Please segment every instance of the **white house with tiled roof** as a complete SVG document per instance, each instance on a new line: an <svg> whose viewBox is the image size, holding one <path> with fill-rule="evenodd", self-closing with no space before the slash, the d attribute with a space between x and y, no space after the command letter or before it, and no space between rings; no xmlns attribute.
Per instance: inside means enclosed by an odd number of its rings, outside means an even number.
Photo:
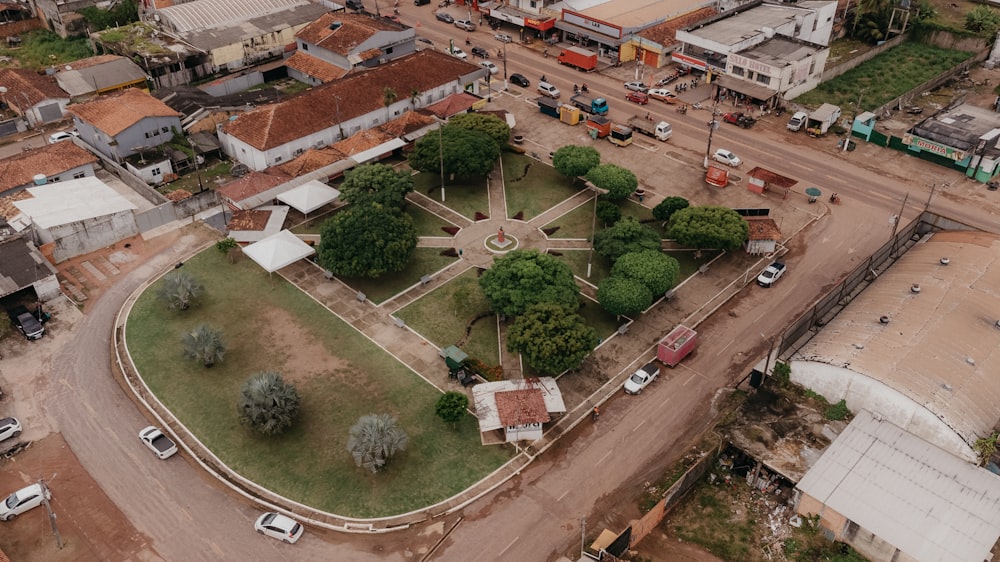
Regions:
<svg viewBox="0 0 1000 562"><path fill-rule="evenodd" d="M0 196L6 196L38 184L36 178L44 179L44 184L95 176L94 164L99 160L93 154L70 141L40 146L26 152L22 152L0 160Z"/></svg>
<svg viewBox="0 0 1000 562"><path fill-rule="evenodd" d="M555 379L550 377L497 381L481 383L472 387L474 408L478 420L483 444L495 444L518 441L533 441L543 437L543 424L566 412L566 407Z"/></svg>
<svg viewBox="0 0 1000 562"><path fill-rule="evenodd" d="M483 77L486 70L479 66L436 51L424 50L334 82L320 86L282 102L266 106L243 114L221 126L218 133L224 151L233 158L258 171L291 160L309 149L330 145L359 131L377 126L415 108L420 108L461 91L469 91L478 95L478 79ZM386 108L383 104L383 91L389 87L397 93L397 100Z"/></svg>
<svg viewBox="0 0 1000 562"><path fill-rule="evenodd" d="M133 88L116 95L99 98L69 107L68 112L74 116L74 122L82 140L115 161L120 161L144 148L155 147L170 141L175 131L181 132L180 114L143 90Z"/></svg>
<svg viewBox="0 0 1000 562"><path fill-rule="evenodd" d="M22 117L33 127L61 119L70 100L69 95L60 88L53 77L40 75L36 72L30 70L17 68L6 68L0 70L0 100Z"/></svg>

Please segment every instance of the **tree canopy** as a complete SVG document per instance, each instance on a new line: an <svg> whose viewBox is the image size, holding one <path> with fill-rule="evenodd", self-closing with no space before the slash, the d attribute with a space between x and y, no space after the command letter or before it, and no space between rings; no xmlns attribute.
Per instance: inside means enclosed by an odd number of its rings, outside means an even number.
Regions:
<svg viewBox="0 0 1000 562"><path fill-rule="evenodd" d="M557 374L569 369L578 368L582 362L594 349L597 343L596 331L585 323L584 319L578 314L564 307L549 303L538 303L528 308L522 315L518 316L513 325L507 332L507 346L509 351L521 353L528 364L539 371L551 374Z"/></svg>
<svg viewBox="0 0 1000 562"><path fill-rule="evenodd" d="M609 227L596 232L594 239L594 249L598 254L609 258L614 261L626 253L644 250L659 250L661 246L661 239L656 231L642 224L633 217L626 217Z"/></svg>
<svg viewBox="0 0 1000 562"><path fill-rule="evenodd" d="M636 175L631 171L623 167L613 164L601 164L592 168L587 172L586 179L598 187L609 191L601 197L611 200L618 200L625 199L637 189L638 183Z"/></svg>
<svg viewBox="0 0 1000 562"><path fill-rule="evenodd" d="M398 452L405 450L408 442L408 436L402 429L398 427L396 418L388 414L370 414L360 417L355 425L350 428L347 448L354 459L357 466L365 468L373 473L385 467L389 459Z"/></svg>
<svg viewBox="0 0 1000 562"><path fill-rule="evenodd" d="M493 266L480 277L479 284L490 303L493 311L503 315L514 316L522 314L532 305L539 303L549 303L558 305L574 311L579 307L578 295L579 290L569 266L553 256L530 250L516 250L502 257L495 259Z"/></svg>
<svg viewBox="0 0 1000 562"><path fill-rule="evenodd" d="M667 223L672 215L677 211L689 207L690 203L687 199L677 196L668 196L652 209L652 214L655 219L663 223Z"/></svg>
<svg viewBox="0 0 1000 562"><path fill-rule="evenodd" d="M635 280L644 285L655 298L665 293L675 285L680 269L679 262L674 258L657 250L646 250L622 255L614 264L611 271L611 277L622 277Z"/></svg>
<svg viewBox="0 0 1000 562"><path fill-rule="evenodd" d="M973 32L983 37L993 38L1000 27L1000 12L989 6L985 5L979 5L966 13L965 29Z"/></svg>
<svg viewBox="0 0 1000 562"><path fill-rule="evenodd" d="M480 131L488 135L501 147L506 146L509 142L510 134L511 130L507 123L495 115L478 113L465 113L450 117L447 124L466 129Z"/></svg>
<svg viewBox="0 0 1000 562"><path fill-rule="evenodd" d="M412 175L408 173L395 171L392 167L378 163L358 166L344 174L344 181L339 188L344 200L356 206L361 206L376 203L385 208L402 208L404 203L406 194L414 190Z"/></svg>
<svg viewBox="0 0 1000 562"><path fill-rule="evenodd" d="M621 211L617 204L613 202L604 200L599 200L596 204L595 212L597 220L599 220L602 226L606 227L615 224L621 219L622 215Z"/></svg>
<svg viewBox="0 0 1000 562"><path fill-rule="evenodd" d="M431 132L416 142L408 158L411 167L422 172L433 173L440 173L442 158L444 165L444 174L449 175L464 176L485 175L492 170L500 154L500 147L492 137L484 132L451 125L444 125L439 132Z"/></svg>
<svg viewBox="0 0 1000 562"><path fill-rule="evenodd" d="M321 266L339 276L377 278L386 273L398 272L407 265L417 244L417 236L411 217L396 209L387 209L376 203L362 206L347 208L337 213L323 224L318 252L318 260Z"/></svg>
<svg viewBox="0 0 1000 562"><path fill-rule="evenodd" d="M290 428L299 410L300 398L294 386L284 382L277 372L260 372L246 380L241 389L241 397L237 407L241 423L264 435L277 435Z"/></svg>
<svg viewBox="0 0 1000 562"><path fill-rule="evenodd" d="M194 300L202 294L204 288L196 278L184 271L175 271L168 274L162 279L161 284L157 292L157 296L166 303L168 307L183 310L189 309Z"/></svg>
<svg viewBox="0 0 1000 562"><path fill-rule="evenodd" d="M617 315L633 315L641 312L650 306L654 299L653 295L643 283L636 279L620 276L610 276L600 283L597 293L598 302L610 313Z"/></svg>
<svg viewBox="0 0 1000 562"><path fill-rule="evenodd" d="M435 406L435 411L436 415L446 422L453 426L465 416L469 403L468 397L464 392L448 391L443 394L438 400Z"/></svg>
<svg viewBox="0 0 1000 562"><path fill-rule="evenodd" d="M557 149L553 155L553 167L561 174L571 177L585 176L591 169L600 164L600 153L591 146L566 145Z"/></svg>
<svg viewBox="0 0 1000 562"><path fill-rule="evenodd" d="M730 250L738 248L748 238L749 228L745 220L735 211L729 208L717 206L697 206L680 210L672 215L668 229L668 236L685 246L700 249L717 249Z"/></svg>

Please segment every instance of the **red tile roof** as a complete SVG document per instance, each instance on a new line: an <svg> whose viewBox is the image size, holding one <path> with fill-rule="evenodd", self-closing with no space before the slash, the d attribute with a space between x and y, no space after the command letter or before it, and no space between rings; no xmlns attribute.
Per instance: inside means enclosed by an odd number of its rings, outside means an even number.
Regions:
<svg viewBox="0 0 1000 562"><path fill-rule="evenodd" d="M232 217L227 226L228 231L263 231L271 215L271 211L267 210L237 210L233 212Z"/></svg>
<svg viewBox="0 0 1000 562"><path fill-rule="evenodd" d="M400 26L392 23L385 19L356 14L336 13L331 13L326 14L304 27L296 34L296 38L335 53L345 56L349 55L360 45L380 31L401 31ZM335 30L330 27L337 22L341 23Z"/></svg>
<svg viewBox="0 0 1000 562"><path fill-rule="evenodd" d="M301 155L289 161L270 168L282 174L286 174L290 177L298 177L345 159L347 156L335 148L330 146L319 149L311 149L307 150Z"/></svg>
<svg viewBox="0 0 1000 562"><path fill-rule="evenodd" d="M69 106L68 111L81 119L91 124L103 132L111 136L115 136L143 119L147 117L165 117L182 115L161 101L155 98L145 91L137 88L130 88L117 95L99 98L79 104Z"/></svg>
<svg viewBox="0 0 1000 562"><path fill-rule="evenodd" d="M469 111L481 98L463 91L455 94L450 95L440 101L425 107L421 109L442 119L446 119L454 115Z"/></svg>
<svg viewBox="0 0 1000 562"><path fill-rule="evenodd" d="M64 141L58 143L46 145L0 160L0 193L21 186L31 184L34 176L40 174L51 177L74 168L99 161L96 156L70 141Z"/></svg>
<svg viewBox="0 0 1000 562"><path fill-rule="evenodd" d="M397 137L379 129L366 129L332 145L332 148L348 156L352 156L378 146Z"/></svg>
<svg viewBox="0 0 1000 562"><path fill-rule="evenodd" d="M523 425L533 423L544 423L550 421L550 417L546 409L541 389L537 388L526 389L498 392L494 394L499 420L505 426Z"/></svg>
<svg viewBox="0 0 1000 562"><path fill-rule="evenodd" d="M8 91L4 96L10 105L22 109L33 106L47 99L68 99L69 95L58 86L53 76L41 75L33 71L17 68L0 69L0 86L6 87Z"/></svg>
<svg viewBox="0 0 1000 562"><path fill-rule="evenodd" d="M291 179L291 177L286 175L279 170L272 168L265 172L258 172L252 171L240 178L217 189L219 195L232 201L239 202L266 191Z"/></svg>
<svg viewBox="0 0 1000 562"><path fill-rule="evenodd" d="M781 239L781 232L774 220L766 217L744 217L749 227L749 231L748 240L774 240L776 241Z"/></svg>
<svg viewBox="0 0 1000 562"><path fill-rule="evenodd" d="M657 25L645 29L636 34L643 38L659 44L663 47L669 47L677 43L676 38L676 31L693 25L701 21L706 20L718 14L718 11L713 7L705 7L683 15L679 16Z"/></svg>
<svg viewBox="0 0 1000 562"><path fill-rule="evenodd" d="M437 121L434 117L413 111L407 111L398 118L375 128L395 137L401 137L407 134L436 123Z"/></svg>
<svg viewBox="0 0 1000 562"><path fill-rule="evenodd" d="M317 79L325 83L344 77L348 71L301 51L298 51L284 61L285 66Z"/></svg>
<svg viewBox="0 0 1000 562"><path fill-rule="evenodd" d="M26 190L22 190L11 195L0 197L0 217L4 217L6 219L11 219L22 212L13 205L14 202L32 198L31 193Z"/></svg>
<svg viewBox="0 0 1000 562"><path fill-rule="evenodd" d="M383 108L382 92L385 87L391 88L402 96L413 90L425 92L476 71L478 66L437 51L425 50L387 63L369 71L348 75L342 80L322 85L279 103L259 108L241 115L223 125L223 131L259 150L267 150L334 126L341 120L346 121Z"/></svg>

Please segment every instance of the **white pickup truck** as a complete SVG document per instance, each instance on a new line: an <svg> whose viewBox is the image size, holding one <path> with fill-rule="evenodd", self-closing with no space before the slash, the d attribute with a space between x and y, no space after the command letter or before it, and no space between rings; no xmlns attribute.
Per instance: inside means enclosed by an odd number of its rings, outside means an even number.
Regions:
<svg viewBox="0 0 1000 562"><path fill-rule="evenodd" d="M148 426L139 432L139 436L142 442L161 459L166 459L178 452L176 444L159 429L153 426Z"/></svg>
<svg viewBox="0 0 1000 562"><path fill-rule="evenodd" d="M769 266L758 276L757 283L762 287L769 288L784 274L787 269L784 263L776 262Z"/></svg>

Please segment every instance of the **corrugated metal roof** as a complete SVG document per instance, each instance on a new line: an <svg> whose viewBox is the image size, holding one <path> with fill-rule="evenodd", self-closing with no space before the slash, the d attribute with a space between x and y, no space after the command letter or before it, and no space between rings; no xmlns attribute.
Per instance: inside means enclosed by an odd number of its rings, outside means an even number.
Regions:
<svg viewBox="0 0 1000 562"><path fill-rule="evenodd" d="M798 484L799 489L921 562L980 562L991 558L990 550L1000 535L1000 477L965 462L886 421L879 421L866 411L861 411Z"/></svg>
<svg viewBox="0 0 1000 562"><path fill-rule="evenodd" d="M32 222L40 228L47 229L136 209L137 207L98 178L94 177L86 177L47 185L26 188L34 197L13 203L20 211L31 218Z"/></svg>
<svg viewBox="0 0 1000 562"><path fill-rule="evenodd" d="M176 31L182 33L201 29L224 26L249 19L282 11L290 7L310 4L309 0L198 0L163 8L156 12Z"/></svg>

